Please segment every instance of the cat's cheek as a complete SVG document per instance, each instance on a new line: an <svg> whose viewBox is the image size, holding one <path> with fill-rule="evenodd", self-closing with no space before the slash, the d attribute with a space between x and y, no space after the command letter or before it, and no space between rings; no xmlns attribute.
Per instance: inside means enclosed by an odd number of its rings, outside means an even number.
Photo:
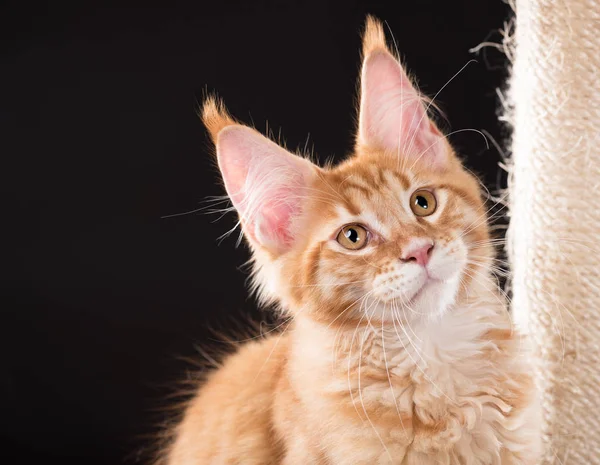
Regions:
<svg viewBox="0 0 600 465"><path fill-rule="evenodd" d="M373 280L372 288L373 296L385 303L391 302L397 300L404 302L409 302L423 286L426 280L426 276L418 266L402 266L397 263L387 268L383 267L381 273L377 274Z"/></svg>
<svg viewBox="0 0 600 465"><path fill-rule="evenodd" d="M430 276L435 279L442 281L447 281L460 276L465 270L468 260L468 252L466 246L460 242L455 241L446 245L433 256L429 268Z"/></svg>

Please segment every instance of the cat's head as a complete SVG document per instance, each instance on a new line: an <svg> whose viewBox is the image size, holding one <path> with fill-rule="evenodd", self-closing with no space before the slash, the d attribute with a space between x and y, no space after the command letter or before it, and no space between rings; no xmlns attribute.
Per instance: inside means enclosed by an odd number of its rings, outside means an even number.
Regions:
<svg viewBox="0 0 600 465"><path fill-rule="evenodd" d="M488 227L477 180L463 168L447 140L428 116L426 106L397 59L387 46L381 23L369 17L364 36L359 123L354 154L336 167L322 168L286 150L251 128L237 123L215 99L206 100L202 116L216 146L218 162L228 194L238 213L244 234L253 251L257 286L263 301L278 301L284 309L293 313L303 312L325 322L354 320L363 316L388 319L438 315L449 308L475 285L475 277L489 266Z"/></svg>

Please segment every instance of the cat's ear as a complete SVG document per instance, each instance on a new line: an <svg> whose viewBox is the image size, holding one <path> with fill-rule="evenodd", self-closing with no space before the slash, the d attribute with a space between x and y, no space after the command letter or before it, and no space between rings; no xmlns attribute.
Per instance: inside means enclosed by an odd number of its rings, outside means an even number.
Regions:
<svg viewBox="0 0 600 465"><path fill-rule="evenodd" d="M382 23L369 15L363 38L363 60L361 78L361 92L357 141L358 146L397 152L399 156L417 157L424 162L440 167L444 166L447 156L447 147L440 132L428 116L420 94L413 85L399 62L387 47Z"/></svg>
<svg viewBox="0 0 600 465"><path fill-rule="evenodd" d="M302 212L303 204L308 196L307 191L317 174L318 168L309 161L287 151L253 129L235 122L220 103L210 97L204 104L202 118L210 133L216 147L218 163L229 196L238 213L245 233L254 245L262 247L275 254L285 253L292 246L297 235L294 229Z"/></svg>

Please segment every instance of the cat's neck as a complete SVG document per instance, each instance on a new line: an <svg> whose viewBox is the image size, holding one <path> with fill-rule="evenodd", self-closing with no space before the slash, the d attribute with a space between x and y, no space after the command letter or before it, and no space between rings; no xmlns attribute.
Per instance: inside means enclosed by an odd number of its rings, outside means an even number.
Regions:
<svg viewBox="0 0 600 465"><path fill-rule="evenodd" d="M490 287L478 289L477 293L441 313L432 311L436 318L402 318L385 320L364 318L342 326L313 321L309 316L298 315L293 328L292 347L295 357L307 370L325 368L338 372L347 372L352 368L357 369L404 373L416 368L424 369L431 363L468 357L472 353L476 353L486 332L497 329L510 329L510 321L504 303L497 290Z"/></svg>

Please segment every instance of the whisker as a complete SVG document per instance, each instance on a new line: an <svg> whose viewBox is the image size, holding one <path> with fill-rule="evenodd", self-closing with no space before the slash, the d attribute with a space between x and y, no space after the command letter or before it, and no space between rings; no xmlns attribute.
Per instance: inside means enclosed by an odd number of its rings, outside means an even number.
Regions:
<svg viewBox="0 0 600 465"><path fill-rule="evenodd" d="M381 319L382 329L381 338L383 355L384 357L384 362L391 393L398 416L398 418L402 427L406 440L408 440L408 433L406 429L402 420L402 415L399 408L396 397L394 389L389 370L385 345L384 322L384 318Z"/></svg>
<svg viewBox="0 0 600 465"><path fill-rule="evenodd" d="M353 281L337 283L325 284L317 284L295 285L290 287L294 288L298 288L317 287L324 287L322 288L333 287L342 286L352 284L363 283L369 281L368 279L365 279L361 280Z"/></svg>
<svg viewBox="0 0 600 465"><path fill-rule="evenodd" d="M369 416L365 406L363 397L362 393L361 380L361 366L363 351L364 343L367 336L365 331L362 338L359 354L358 373L358 392L360 401L367 420L384 448L391 462L393 462L393 459L386 445ZM370 319L368 316L367 321L371 327ZM365 312L366 315L371 307L371 306Z"/></svg>
<svg viewBox="0 0 600 465"><path fill-rule="evenodd" d="M405 349L407 354L411 359L416 367L423 375L427 381L433 386L453 405L455 404L455 401L448 396L427 374L424 370L420 363L414 359L410 352L406 347L400 335L397 331L395 323L394 324L394 328L396 332L401 343ZM399 318L399 315L395 314L398 319L398 323L404 334L407 340L412 347L415 351L415 355L419 357L425 366L427 366L427 362L421 354L416 346L412 341Z"/></svg>
<svg viewBox="0 0 600 465"><path fill-rule="evenodd" d="M460 70L455 73L438 91L430 101L426 108L424 113L421 117L417 123L416 127L418 127L423 120L423 119L428 117L428 112L432 105L435 100L444 89L465 69L473 62L477 63L477 60L471 59L466 64L462 66ZM410 141L410 145L407 151L409 154L416 138L417 130L414 130L412 137ZM411 168L414 167L414 162Z"/></svg>
<svg viewBox="0 0 600 465"><path fill-rule="evenodd" d="M439 143L443 140L453 135L464 132L475 132L483 137L487 147L489 148L489 145L487 145L487 140L484 134L479 130L471 128L465 128L453 131L436 139L436 141L431 144L422 152L419 155L413 162L409 169L412 169L425 154L433 147Z"/></svg>

